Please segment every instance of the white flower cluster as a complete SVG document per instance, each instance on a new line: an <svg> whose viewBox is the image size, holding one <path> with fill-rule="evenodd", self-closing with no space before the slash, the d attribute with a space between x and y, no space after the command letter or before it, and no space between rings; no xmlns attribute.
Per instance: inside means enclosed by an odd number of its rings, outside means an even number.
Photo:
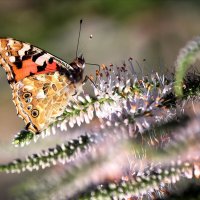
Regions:
<svg viewBox="0 0 200 200"><path fill-rule="evenodd" d="M94 97L87 95L78 96L74 102L70 102L62 116L58 118L59 123L56 125L63 131L67 131L67 123L69 127L79 126L83 123L88 123L96 117L101 121L101 127L110 126L117 126L123 123L127 124L135 124L141 132L150 127L150 124L154 124L163 120L169 119L175 114L175 110L172 108L175 103L175 98L173 95L173 80L168 79L164 76L159 76L157 72L149 76L142 77L142 79L138 79L133 73L132 77L124 68L118 68L118 73L116 73L114 69L110 70L106 69L106 77L102 76L98 76L98 83L93 85Z"/></svg>

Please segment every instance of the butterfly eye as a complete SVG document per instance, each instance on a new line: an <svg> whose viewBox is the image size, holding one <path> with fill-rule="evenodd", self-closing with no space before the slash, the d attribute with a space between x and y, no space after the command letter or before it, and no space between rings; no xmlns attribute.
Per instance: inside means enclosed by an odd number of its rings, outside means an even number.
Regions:
<svg viewBox="0 0 200 200"><path fill-rule="evenodd" d="M26 92L23 94L23 98L26 99L32 96L32 93L28 92Z"/></svg>
<svg viewBox="0 0 200 200"><path fill-rule="evenodd" d="M32 117L35 118L39 116L39 111L37 109L33 109L31 112Z"/></svg>

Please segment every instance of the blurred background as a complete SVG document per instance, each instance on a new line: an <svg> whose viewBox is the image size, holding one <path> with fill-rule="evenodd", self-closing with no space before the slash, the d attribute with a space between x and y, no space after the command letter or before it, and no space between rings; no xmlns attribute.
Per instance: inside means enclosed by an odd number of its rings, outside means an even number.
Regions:
<svg viewBox="0 0 200 200"><path fill-rule="evenodd" d="M187 41L200 34L200 28L199 24L200 14L200 2L196 0L185 1L161 0L126 0L122 1L118 0L34 0L8 0L6 1L0 0L0 37L12 37L19 40L25 41L44 49L70 63L75 57L75 53L79 27L79 20L83 18L83 23L79 49L79 53L84 55L86 62L102 64L119 64L131 57L139 63L146 73L156 70L163 71L167 68L172 70L178 51ZM16 116L16 111L12 100L11 90L7 83L4 71L0 68L0 151L1 149L0 163L10 162L13 158L22 157L29 153L39 151L49 145L54 146L55 142L48 139L39 141L36 148L31 147L19 148L15 148L11 143L15 134L24 127L23 121ZM28 172L21 175L12 175L0 174L0 200L13 199L10 195L12 188L20 183L28 176L33 173ZM94 67L87 67L86 73L94 73ZM62 137L57 138L57 143Z"/></svg>

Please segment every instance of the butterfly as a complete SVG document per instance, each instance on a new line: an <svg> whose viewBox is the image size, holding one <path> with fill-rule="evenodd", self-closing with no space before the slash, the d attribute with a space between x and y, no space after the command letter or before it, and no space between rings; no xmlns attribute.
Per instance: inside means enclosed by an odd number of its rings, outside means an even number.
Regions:
<svg viewBox="0 0 200 200"><path fill-rule="evenodd" d="M41 49L28 43L23 42L10 38L0 38L0 64L6 72L8 82L12 90L13 101L16 107L17 115L23 119L26 125L25 127L25 131L29 131L33 133L40 133L56 120L56 118L62 114L68 103L72 99L74 94L81 91L83 79L83 73L85 65L85 59L81 56L76 58L69 64L44 50Z"/></svg>

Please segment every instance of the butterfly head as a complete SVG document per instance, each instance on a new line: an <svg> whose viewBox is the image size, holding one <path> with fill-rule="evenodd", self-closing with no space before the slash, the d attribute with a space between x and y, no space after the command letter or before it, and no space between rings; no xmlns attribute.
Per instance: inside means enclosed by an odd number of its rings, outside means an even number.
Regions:
<svg viewBox="0 0 200 200"><path fill-rule="evenodd" d="M80 56L75 59L70 63L71 69L72 70L69 70L68 78L74 83L78 82L83 79L83 73L85 66L85 61L82 55Z"/></svg>
<svg viewBox="0 0 200 200"><path fill-rule="evenodd" d="M70 65L74 68L78 68L77 67L81 69L84 69L85 67L85 60L82 54L80 56L75 59L74 60Z"/></svg>

